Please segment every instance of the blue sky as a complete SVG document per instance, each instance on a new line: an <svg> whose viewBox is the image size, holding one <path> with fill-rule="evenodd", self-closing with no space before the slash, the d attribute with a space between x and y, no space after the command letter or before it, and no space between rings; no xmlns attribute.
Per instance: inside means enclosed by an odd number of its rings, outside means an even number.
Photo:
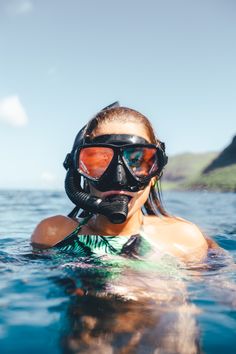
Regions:
<svg viewBox="0 0 236 354"><path fill-rule="evenodd" d="M219 151L229 143L236 132L236 2L232 0L118 0L0 0L0 157L1 163L0 188L63 188L64 172L62 165L64 157L71 147L76 134L83 124L97 111L116 100L122 104L139 110L150 118L159 137L166 142L168 155L189 152Z"/></svg>

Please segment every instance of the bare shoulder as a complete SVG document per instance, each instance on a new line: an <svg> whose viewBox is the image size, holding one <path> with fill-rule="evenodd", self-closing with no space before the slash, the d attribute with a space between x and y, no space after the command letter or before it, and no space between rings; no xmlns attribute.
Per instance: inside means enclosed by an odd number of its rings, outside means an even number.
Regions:
<svg viewBox="0 0 236 354"><path fill-rule="evenodd" d="M206 241L204 236L202 232L199 227L195 224L189 221L179 217L175 217L177 218L171 218L170 223L171 227L175 232L175 236L179 243L180 242L190 246L192 245L196 246L202 244L206 244Z"/></svg>
<svg viewBox="0 0 236 354"><path fill-rule="evenodd" d="M58 242L62 240L69 234L78 226L78 222L68 217L61 215L57 215L45 219L40 222L36 227L33 232L31 237L31 241L32 245L38 247L42 248L46 248L54 246Z"/></svg>
<svg viewBox="0 0 236 354"><path fill-rule="evenodd" d="M206 240L203 234L197 225L189 221L179 217L156 217L154 216L149 219L151 226L157 230L155 231L161 231L161 235L163 232L166 236L168 238L172 236L176 242L185 243L183 244L189 245L193 244L196 245L196 241L199 243L206 243Z"/></svg>

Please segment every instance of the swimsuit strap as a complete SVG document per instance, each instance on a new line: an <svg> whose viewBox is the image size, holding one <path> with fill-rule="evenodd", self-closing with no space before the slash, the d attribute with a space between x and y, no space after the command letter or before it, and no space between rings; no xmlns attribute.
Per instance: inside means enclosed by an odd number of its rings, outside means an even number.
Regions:
<svg viewBox="0 0 236 354"><path fill-rule="evenodd" d="M53 247L63 246L69 244L67 243L77 238L78 234L78 233L82 227L82 226L86 224L91 217L92 216L89 216L81 221L77 227L68 235L62 240L55 244Z"/></svg>

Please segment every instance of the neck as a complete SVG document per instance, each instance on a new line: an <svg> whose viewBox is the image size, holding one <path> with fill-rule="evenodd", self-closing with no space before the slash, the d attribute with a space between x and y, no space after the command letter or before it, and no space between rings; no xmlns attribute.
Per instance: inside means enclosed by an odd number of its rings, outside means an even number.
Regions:
<svg viewBox="0 0 236 354"><path fill-rule="evenodd" d="M141 210L138 210L135 214L128 218L124 223L120 224L114 224L109 221L105 216L99 214L95 215L89 220L88 224L91 230L95 232L97 233L95 234L108 235L133 235L139 233L141 227L143 222L143 215Z"/></svg>

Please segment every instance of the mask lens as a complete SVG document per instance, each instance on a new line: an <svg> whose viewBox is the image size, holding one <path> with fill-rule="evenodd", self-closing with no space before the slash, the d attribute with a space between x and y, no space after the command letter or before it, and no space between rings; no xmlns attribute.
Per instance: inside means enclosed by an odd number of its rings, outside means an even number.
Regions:
<svg viewBox="0 0 236 354"><path fill-rule="evenodd" d="M158 169L157 158L157 152L155 148L137 147L128 147L124 149L123 156L127 164L132 171L135 176L140 177L146 177L152 173L157 171Z"/></svg>
<svg viewBox="0 0 236 354"><path fill-rule="evenodd" d="M93 177L91 178L99 179L103 174L106 170L111 162L114 155L114 153L112 149L107 147L102 147L96 146L98 147L85 147L80 150L80 152L78 162L78 171L84 175L88 177Z"/></svg>

